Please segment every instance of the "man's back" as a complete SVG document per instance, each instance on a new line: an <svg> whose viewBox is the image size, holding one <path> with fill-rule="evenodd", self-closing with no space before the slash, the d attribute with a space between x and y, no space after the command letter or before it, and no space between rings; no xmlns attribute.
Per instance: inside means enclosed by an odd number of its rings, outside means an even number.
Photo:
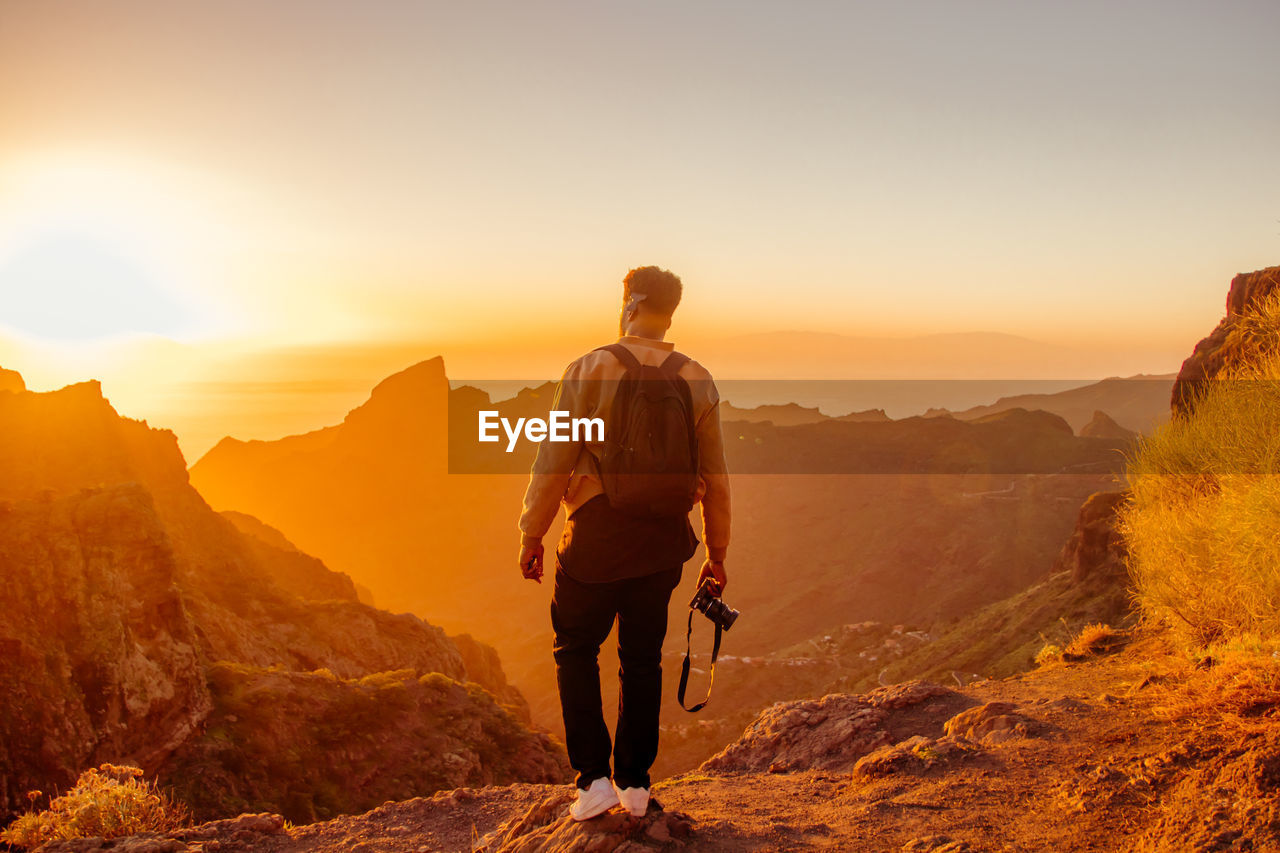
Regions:
<svg viewBox="0 0 1280 853"><path fill-rule="evenodd" d="M541 539L549 528L563 500L568 517L593 498L605 493L599 463L604 450L603 440L573 442L541 443L535 462L519 526L524 536ZM698 484L694 499L702 504L703 532L712 559L721 559L728 544L729 496L722 435L719 417L719 396L710 372L692 359L681 367L678 375L688 383L698 447ZM607 432L615 395L627 368L614 354L604 350L594 350L573 361L565 371L551 408L572 412L574 417L605 418ZM672 343L625 335L617 341L628 349L642 365L659 366L675 350Z"/></svg>

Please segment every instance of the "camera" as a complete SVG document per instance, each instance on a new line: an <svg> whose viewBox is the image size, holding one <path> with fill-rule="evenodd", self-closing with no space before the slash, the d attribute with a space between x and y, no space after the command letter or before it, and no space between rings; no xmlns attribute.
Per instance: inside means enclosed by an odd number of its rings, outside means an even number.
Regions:
<svg viewBox="0 0 1280 853"><path fill-rule="evenodd" d="M707 577L698 589L690 603L690 608L698 610L724 631L728 631L740 615L739 611L730 607L713 594L718 585L715 580Z"/></svg>

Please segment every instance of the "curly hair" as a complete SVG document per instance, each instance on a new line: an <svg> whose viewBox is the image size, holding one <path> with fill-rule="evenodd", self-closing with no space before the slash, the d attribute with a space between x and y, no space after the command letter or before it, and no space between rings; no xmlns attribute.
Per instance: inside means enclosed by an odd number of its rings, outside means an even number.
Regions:
<svg viewBox="0 0 1280 853"><path fill-rule="evenodd" d="M645 266L631 269L623 279L623 302L627 302L633 293L645 295L644 306L656 312L669 316L673 314L681 299L682 293L682 283L679 277L667 270L654 266Z"/></svg>

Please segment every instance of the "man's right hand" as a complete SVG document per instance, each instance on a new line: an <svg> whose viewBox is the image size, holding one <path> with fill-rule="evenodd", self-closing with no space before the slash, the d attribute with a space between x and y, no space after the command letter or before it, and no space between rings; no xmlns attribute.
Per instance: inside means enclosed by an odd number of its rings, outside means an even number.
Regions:
<svg viewBox="0 0 1280 853"><path fill-rule="evenodd" d="M521 572L524 578L534 580L540 584L543 574L544 545L540 543L533 546L523 544L520 550L519 561Z"/></svg>
<svg viewBox="0 0 1280 853"><path fill-rule="evenodd" d="M714 579L717 585L712 594L718 598L723 592L727 583L727 575L723 561L715 561L707 559L703 564L697 582L698 587L701 587L705 579L710 578Z"/></svg>

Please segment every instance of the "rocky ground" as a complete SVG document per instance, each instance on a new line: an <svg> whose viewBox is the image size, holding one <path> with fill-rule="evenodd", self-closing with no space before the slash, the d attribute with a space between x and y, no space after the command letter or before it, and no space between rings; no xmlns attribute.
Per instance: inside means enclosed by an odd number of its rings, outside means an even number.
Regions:
<svg viewBox="0 0 1280 853"><path fill-rule="evenodd" d="M1011 851L1066 850L1263 850L1280 848L1280 694L1275 673L1190 662L1149 638L1113 656L954 689L919 682L885 688L861 696L837 695L773 706L735 742L696 771L656 783L650 813L640 820L615 811L578 825L564 814L572 793L567 786L525 785L463 789L386 805L364 814L293 828L274 816L246 816L163 837L134 838L109 846L90 841L49 846L46 851L114 850L129 853L262 850L266 853L481 851L485 853L672 850Z"/></svg>

